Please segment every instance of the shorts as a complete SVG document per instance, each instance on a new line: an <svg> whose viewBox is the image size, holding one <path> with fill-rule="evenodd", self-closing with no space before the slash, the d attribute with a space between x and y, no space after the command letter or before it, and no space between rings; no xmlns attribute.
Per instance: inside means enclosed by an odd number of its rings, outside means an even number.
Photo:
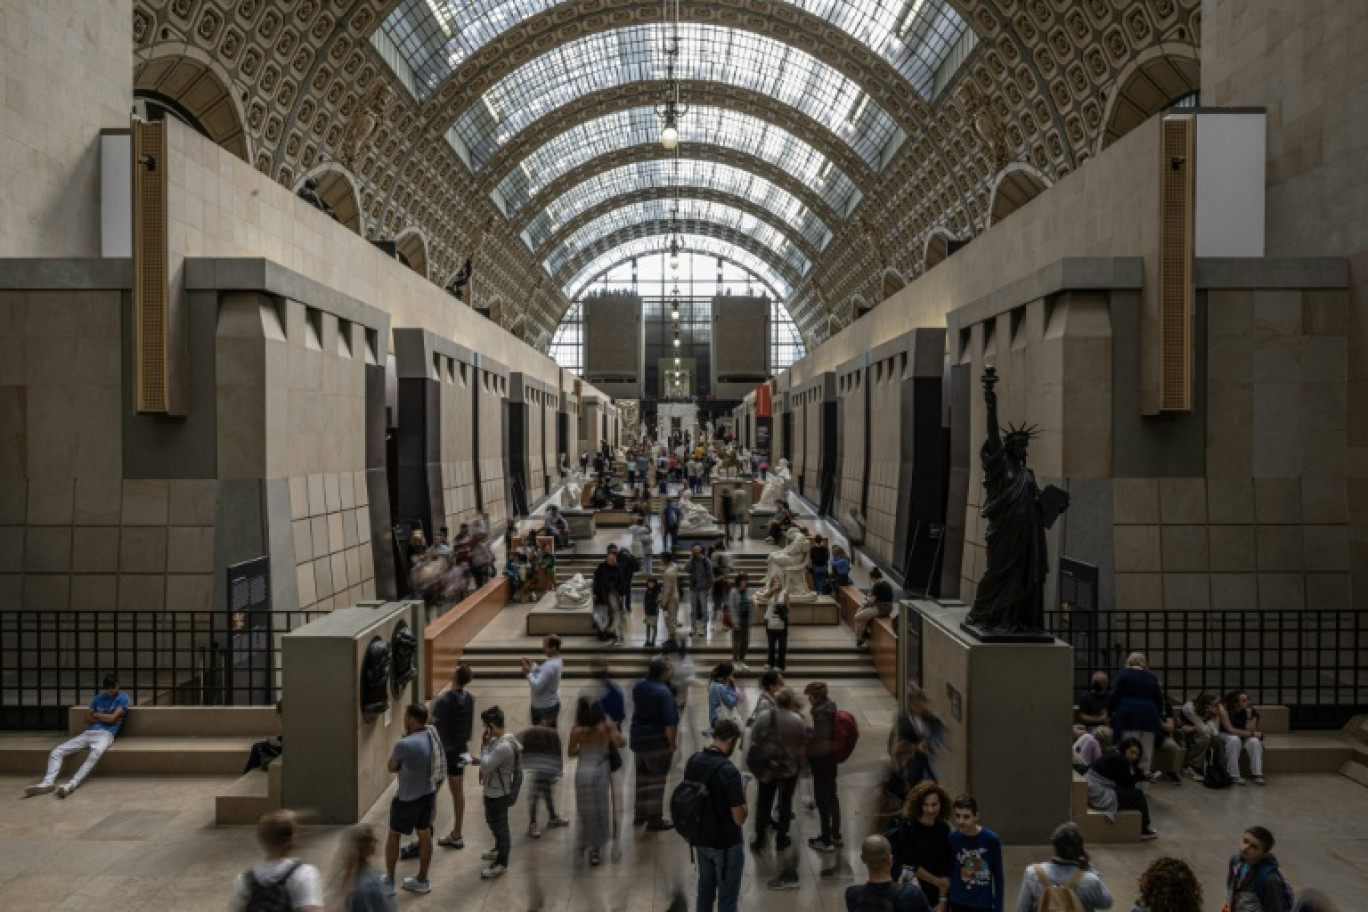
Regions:
<svg viewBox="0 0 1368 912"><path fill-rule="evenodd" d="M407 802L396 797L392 800L389 821L389 829L402 835L407 835L417 830L431 829L434 820L436 803L436 791Z"/></svg>
<svg viewBox="0 0 1368 912"><path fill-rule="evenodd" d="M444 751L448 778L463 778L466 763L463 756L467 751L466 745L455 748L449 748Z"/></svg>

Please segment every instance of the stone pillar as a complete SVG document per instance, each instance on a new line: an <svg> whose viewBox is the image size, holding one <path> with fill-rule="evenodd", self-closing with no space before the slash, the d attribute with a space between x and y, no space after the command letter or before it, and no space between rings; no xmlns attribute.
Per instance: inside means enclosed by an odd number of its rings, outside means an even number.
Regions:
<svg viewBox="0 0 1368 912"><path fill-rule="evenodd" d="M351 824L359 820L394 780L386 765L394 743L403 735L403 711L408 704L421 702L420 685L425 680L423 644L424 605L419 601L362 603L354 607L337 610L282 637L283 687L283 731L288 735L289 755L283 774L283 802L286 807L310 811L316 824ZM403 625L417 638L416 675L407 685L395 689L393 674L385 685L390 708L368 720L361 710L361 674L367 650L377 636L390 645Z"/></svg>
<svg viewBox="0 0 1368 912"><path fill-rule="evenodd" d="M1071 769L1067 761L1067 741L1072 712L1072 648L1059 641L1043 644L980 643L961 630L960 625L968 611L968 606L949 607L922 601L911 603L906 648L915 654L904 663L903 681L915 676L915 669L906 669L907 662L921 665L920 679L932 709L944 722L946 743L933 760L938 781L952 796L966 792L977 798L985 824L1009 844L1042 844L1055 826L1070 819Z"/></svg>

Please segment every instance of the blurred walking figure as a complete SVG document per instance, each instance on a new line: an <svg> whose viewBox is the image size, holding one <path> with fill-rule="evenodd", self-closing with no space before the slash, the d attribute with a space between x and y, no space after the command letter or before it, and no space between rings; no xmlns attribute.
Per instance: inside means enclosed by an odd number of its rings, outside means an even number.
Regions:
<svg viewBox="0 0 1368 912"><path fill-rule="evenodd" d="M612 755L614 748L620 749L626 744L616 724L605 715L602 705L587 695L581 695L577 702L575 723L570 732L568 752L571 757L577 758L575 785L579 826L576 836L575 861L577 865L587 859L591 866L600 865L603 849L613 835L610 818Z"/></svg>

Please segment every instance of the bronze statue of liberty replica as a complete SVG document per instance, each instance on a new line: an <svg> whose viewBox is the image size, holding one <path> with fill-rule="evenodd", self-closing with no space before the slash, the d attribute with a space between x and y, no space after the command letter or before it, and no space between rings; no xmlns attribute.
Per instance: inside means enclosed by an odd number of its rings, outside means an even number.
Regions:
<svg viewBox="0 0 1368 912"><path fill-rule="evenodd" d="M999 379L994 366L987 366L982 380L987 414L987 437L980 451L985 492L981 515L986 521L987 568L979 582L973 606L962 627L981 640L1050 640L1043 628L1043 593L1048 567L1045 532L1069 505L1068 493L1052 485L1041 491L1026 463L1028 444L1035 431L1030 427L999 429L995 388Z"/></svg>

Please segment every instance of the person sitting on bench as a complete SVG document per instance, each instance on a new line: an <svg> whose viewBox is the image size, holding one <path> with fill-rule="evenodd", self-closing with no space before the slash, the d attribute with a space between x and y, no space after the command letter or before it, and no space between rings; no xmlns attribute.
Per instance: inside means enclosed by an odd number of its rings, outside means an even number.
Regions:
<svg viewBox="0 0 1368 912"><path fill-rule="evenodd" d="M25 789L25 796L30 797L52 792L66 755L89 749L86 760L67 784L55 789L59 798L66 798L83 782L112 743L130 706L128 695L122 692L117 674L106 674L102 682L102 690L96 694L86 714L87 730L58 746L50 753L46 773L42 781Z"/></svg>

